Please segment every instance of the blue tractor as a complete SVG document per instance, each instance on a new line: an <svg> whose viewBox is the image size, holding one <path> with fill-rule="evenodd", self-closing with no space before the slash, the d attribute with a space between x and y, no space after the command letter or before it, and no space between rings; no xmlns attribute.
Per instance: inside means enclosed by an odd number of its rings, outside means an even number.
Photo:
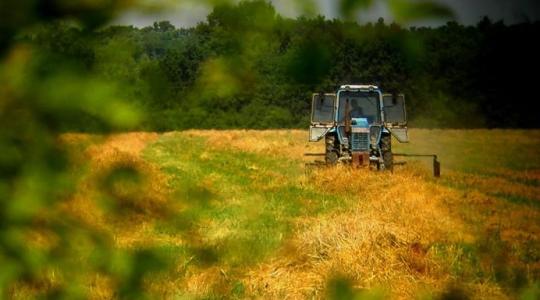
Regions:
<svg viewBox="0 0 540 300"><path fill-rule="evenodd" d="M313 95L311 121L309 136L309 142L315 142L325 139L325 164L349 163L356 167L364 166L369 167L375 167L380 170L392 170L394 165L394 156L392 152L392 141L391 136L395 137L398 142L408 143L407 122L404 94L385 94L376 85L341 85L336 93L321 93Z"/></svg>

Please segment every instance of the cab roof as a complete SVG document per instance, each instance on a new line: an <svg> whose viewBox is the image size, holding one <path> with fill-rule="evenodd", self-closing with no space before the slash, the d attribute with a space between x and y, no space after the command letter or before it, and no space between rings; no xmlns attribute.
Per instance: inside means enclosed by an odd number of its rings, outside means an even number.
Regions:
<svg viewBox="0 0 540 300"><path fill-rule="evenodd" d="M340 88L342 90L377 90L379 89L378 86L374 85L341 85Z"/></svg>

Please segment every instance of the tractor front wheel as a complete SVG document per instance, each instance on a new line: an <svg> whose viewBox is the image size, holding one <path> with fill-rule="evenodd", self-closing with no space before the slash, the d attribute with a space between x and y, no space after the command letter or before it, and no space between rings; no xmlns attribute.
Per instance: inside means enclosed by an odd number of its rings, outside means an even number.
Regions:
<svg viewBox="0 0 540 300"><path fill-rule="evenodd" d="M336 142L336 138L335 135L327 135L325 138L325 144L326 148L325 151L325 155L326 163L331 164L335 164L338 162L339 156L335 146Z"/></svg>
<svg viewBox="0 0 540 300"><path fill-rule="evenodd" d="M381 137L381 147L382 155L384 166L386 170L393 171L393 156L391 148L391 135L385 135Z"/></svg>

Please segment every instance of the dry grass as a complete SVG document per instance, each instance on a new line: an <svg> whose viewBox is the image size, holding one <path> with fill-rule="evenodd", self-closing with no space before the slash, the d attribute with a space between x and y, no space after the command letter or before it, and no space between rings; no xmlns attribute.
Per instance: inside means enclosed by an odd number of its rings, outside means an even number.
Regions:
<svg viewBox="0 0 540 300"><path fill-rule="evenodd" d="M79 183L76 192L71 200L65 203L63 208L74 217L81 220L89 226L112 233L115 243L121 247L132 247L159 243L170 244L181 244L180 240L167 237L160 237L151 230L152 221L166 215L166 210L170 208L170 197L167 185L167 177L159 171L159 167L151 164L142 159L140 154L147 144L156 140L159 136L154 133L129 133L127 134L118 134L105 137L74 134L67 134L62 137L62 143L82 143L92 141L81 153L74 153L77 169L85 165L88 171ZM118 171L127 173L116 176Z"/></svg>
<svg viewBox="0 0 540 300"><path fill-rule="evenodd" d="M202 137L206 139L208 145L214 149L229 149L254 153L274 157L280 157L292 159L301 159L304 153L321 151L322 143L307 143L308 137L305 130L236 130L189 130L181 133L181 135L189 137Z"/></svg>
<svg viewBox="0 0 540 300"><path fill-rule="evenodd" d="M297 184L304 191L342 199L344 204L319 213L299 213L288 220L293 229L276 252L257 263L239 268L222 261L211 267L189 266L190 262L184 260L174 267L176 276L168 276L150 283L151 289L165 297L188 296L229 295L235 282L241 282L245 289L240 296L251 298L325 298L328 281L337 276L347 277L357 289L383 288L384 295L394 298L414 298L420 295L436 295L457 284L474 298L505 298L515 296L517 292L489 274L495 274L501 261L507 273L526 269L525 280L529 283L539 279L540 213L538 207L540 170L538 150L529 150L528 163L518 162L516 167L488 163L502 154L495 149L484 150L483 161L465 162L461 153L445 149L439 153L443 164L443 178L439 181L430 178L428 169L418 162L390 174L348 169L341 167L319 170L307 176L291 177L269 167L254 164L246 166L245 172L251 172L251 185L261 194L272 193L286 182ZM192 163L211 161L216 154L227 152L249 153L277 161L287 161L290 168L303 168L303 153L322 151L322 144L307 144L307 132L299 130L279 130L257 131L250 130L210 131L191 130L186 132L165 134L139 133L116 135L104 138L81 135L65 135L62 140L68 144L89 144L77 159L89 162L89 171L71 202L65 208L69 213L113 234L119 247L136 247L142 245L182 245L188 242L179 236L153 231L155 221L162 217L163 210L182 211L181 207L171 206L170 175L163 173L160 163L151 163L141 157L142 149L162 138L203 139L204 148L198 149ZM92 199L103 197L104 189L99 183L114 167L127 166L143 174L144 181L136 186L118 184L109 188L116 198L135 201L121 205L130 208L128 214L114 214L98 209ZM222 222L204 221L198 231L200 240L217 241L237 233L231 223L234 219ZM482 137L508 139L512 132L472 132L449 131L450 137L441 137L440 143L458 143L460 135L476 135L479 145L489 143ZM242 201L253 201L254 195L231 197L227 194L242 193L244 188L239 185L222 192L228 200L219 209L241 205ZM435 146L442 131L412 131L411 137L423 139L417 151L424 151L429 148L428 137ZM219 194L221 184L228 184L223 174L213 171L204 177L209 188ZM472 259L463 244L480 249L496 247ZM527 146L540 145L537 131L531 131L532 139L524 142ZM485 165L476 174L466 171L468 166ZM92 289L93 296L106 295L107 288ZM308 199L300 199L299 205L303 207L311 205ZM467 144L467 150L480 146ZM397 150L411 151L407 146ZM200 147L195 144L180 147ZM528 135L518 131L519 137ZM451 162L445 170L445 161Z"/></svg>
<svg viewBox="0 0 540 300"><path fill-rule="evenodd" d="M335 193L348 193L356 195L347 210L316 217L304 218L297 221L295 237L284 255L271 263L263 264L250 273L250 286L254 293L276 297L287 295L293 298L303 298L323 291L328 280L338 273L354 281L357 288L385 287L393 297L412 297L421 293L426 285L440 291L453 280L431 249L432 244L471 242L474 238L462 221L453 217L444 204L446 198L456 197L452 191L427 183L420 177L405 169L393 175L337 168L318 172L313 175L319 188ZM371 182L362 186L361 182ZM330 186L329 182L336 183Z"/></svg>

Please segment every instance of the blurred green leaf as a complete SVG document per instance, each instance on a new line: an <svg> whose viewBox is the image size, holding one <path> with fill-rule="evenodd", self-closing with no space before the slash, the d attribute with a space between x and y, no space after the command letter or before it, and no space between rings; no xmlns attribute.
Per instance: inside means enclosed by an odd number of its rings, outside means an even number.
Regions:
<svg viewBox="0 0 540 300"><path fill-rule="evenodd" d="M540 297L540 284L537 282L533 282L533 283L522 291L520 296L519 299L522 300L530 300L539 299Z"/></svg>
<svg viewBox="0 0 540 300"><path fill-rule="evenodd" d="M359 13L361 10L369 8L373 3L373 0L340 0L339 3L339 10L342 16L346 18L347 19L354 19L354 18L358 12Z"/></svg>
<svg viewBox="0 0 540 300"><path fill-rule="evenodd" d="M454 17L454 12L447 6L443 4L431 1L423 0L414 1L410 0L388 0L390 10L397 22L403 22L405 23L429 19L436 19L441 18L445 19Z"/></svg>
<svg viewBox="0 0 540 300"><path fill-rule="evenodd" d="M311 40L308 41L300 47L294 50L291 54L290 60L288 63L288 75L299 83L306 84L316 84L327 75L332 66L332 54L331 49L327 43Z"/></svg>
<svg viewBox="0 0 540 300"><path fill-rule="evenodd" d="M355 288L352 280L340 275L336 275L327 282L327 294L329 299L338 300L347 300L351 299L364 300L377 300L386 299L386 298L382 290L377 289L367 290Z"/></svg>

